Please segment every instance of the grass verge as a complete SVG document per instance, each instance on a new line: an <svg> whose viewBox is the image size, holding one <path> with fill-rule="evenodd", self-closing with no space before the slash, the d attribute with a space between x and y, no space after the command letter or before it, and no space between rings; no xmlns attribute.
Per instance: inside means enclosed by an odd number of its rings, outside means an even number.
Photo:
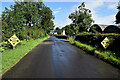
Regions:
<svg viewBox="0 0 120 80"><path fill-rule="evenodd" d="M115 66L119 68L120 68L120 58L116 58L116 56L114 56L114 53L110 51L103 51L101 52L97 50L95 50L94 53L97 57Z"/></svg>
<svg viewBox="0 0 120 80"><path fill-rule="evenodd" d="M37 44L44 40L48 38L48 35L47 37L41 38L34 40L24 41L26 40L20 41L22 42L18 45L17 45L15 49L11 49L7 50L2 53L2 73L3 73L7 70L12 66L20 59L28 52Z"/></svg>
<svg viewBox="0 0 120 80"><path fill-rule="evenodd" d="M108 51L99 51L94 47L90 45L85 44L78 41L76 41L71 38L69 38L69 43L78 47L86 51L88 52L86 53L90 53L93 54L98 58L105 61L106 62L111 64L116 67L120 69L120 58L118 58L116 57L114 52Z"/></svg>

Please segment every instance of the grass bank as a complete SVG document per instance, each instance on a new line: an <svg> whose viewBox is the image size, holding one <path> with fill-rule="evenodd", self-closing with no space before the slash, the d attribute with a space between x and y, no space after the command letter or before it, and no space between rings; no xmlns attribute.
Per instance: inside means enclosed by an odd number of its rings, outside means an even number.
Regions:
<svg viewBox="0 0 120 80"><path fill-rule="evenodd" d="M27 40L20 41L22 42L18 44L15 49L11 49L7 50L2 53L2 73L3 73L7 70L17 62L28 52L36 45L42 41L50 37L47 37L49 36L42 38L41 38L34 40L25 41Z"/></svg>
<svg viewBox="0 0 120 80"><path fill-rule="evenodd" d="M100 50L90 45L85 44L78 41L76 41L71 38L69 38L69 43L76 46L77 47L81 48L83 50L87 51L88 54L91 54L102 60L104 60L106 62L111 64L116 67L120 69L120 58L117 57L114 52L110 51L98 51Z"/></svg>

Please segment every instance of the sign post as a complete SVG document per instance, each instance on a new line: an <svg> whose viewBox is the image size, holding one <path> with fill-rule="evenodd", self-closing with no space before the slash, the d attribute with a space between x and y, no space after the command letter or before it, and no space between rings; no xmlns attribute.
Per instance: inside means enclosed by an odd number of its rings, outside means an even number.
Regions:
<svg viewBox="0 0 120 80"><path fill-rule="evenodd" d="M16 35L15 34L10 38L8 40L11 44L13 46L13 50L15 47L20 41Z"/></svg>
<svg viewBox="0 0 120 80"><path fill-rule="evenodd" d="M101 43L105 50L111 43L110 40L106 37Z"/></svg>

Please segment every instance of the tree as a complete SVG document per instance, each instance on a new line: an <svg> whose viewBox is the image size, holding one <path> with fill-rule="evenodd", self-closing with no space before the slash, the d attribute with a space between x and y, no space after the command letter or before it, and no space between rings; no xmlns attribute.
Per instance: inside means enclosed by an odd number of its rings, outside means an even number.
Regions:
<svg viewBox="0 0 120 80"><path fill-rule="evenodd" d="M88 27L91 26L91 23L94 22L91 18L91 13L90 15L91 11L90 10L85 8L85 6L84 1L79 7L78 5L78 10L74 10L76 11L72 13L69 15L69 18L74 22L71 22L75 25L76 31L75 33L77 34L79 32L87 31Z"/></svg>
<svg viewBox="0 0 120 80"><path fill-rule="evenodd" d="M57 26L55 30L57 31L57 34L61 34L62 33L62 29L61 29L58 27Z"/></svg>
<svg viewBox="0 0 120 80"><path fill-rule="evenodd" d="M58 33L60 35L62 32L61 28L60 30L59 28L57 31L57 35Z"/></svg>
<svg viewBox="0 0 120 80"><path fill-rule="evenodd" d="M54 24L53 22L54 16L52 15L52 11L49 7L45 6L43 2L42 1L38 2L29 2L25 0L22 2L17 2L16 0L15 4L10 6L10 9L6 8L5 7L5 11L2 12L2 31L3 35L2 33L3 39L1 39L6 41L15 33L21 40L23 39L27 39L25 40L32 38L39 38L40 36L40 32L42 29L42 33L46 35L50 30L54 28Z"/></svg>
<svg viewBox="0 0 120 80"><path fill-rule="evenodd" d="M119 24L120 22L120 1L119 1L117 9L119 10L117 14L116 15L116 22L115 20L116 24Z"/></svg>
<svg viewBox="0 0 120 80"><path fill-rule="evenodd" d="M56 28L55 30L59 30L61 28L57 27Z"/></svg>
<svg viewBox="0 0 120 80"><path fill-rule="evenodd" d="M64 28L65 30L65 34L69 36L72 36L74 33L74 31L70 25L66 25Z"/></svg>
<svg viewBox="0 0 120 80"><path fill-rule="evenodd" d="M76 26L75 28L75 24L70 24L70 29L74 30L72 32L75 34L77 34L78 30Z"/></svg>

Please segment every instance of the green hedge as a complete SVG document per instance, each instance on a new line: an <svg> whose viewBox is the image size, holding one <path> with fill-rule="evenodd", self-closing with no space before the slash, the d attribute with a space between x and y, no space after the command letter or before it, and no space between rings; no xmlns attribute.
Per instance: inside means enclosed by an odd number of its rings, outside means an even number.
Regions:
<svg viewBox="0 0 120 80"><path fill-rule="evenodd" d="M74 39L70 38L69 37L70 42L69 43L76 46L77 47L85 51L89 54L93 55L102 60L113 65L114 66L118 68L120 68L120 58L117 58L114 52L110 51L105 50L107 51L101 51L97 49L97 48L87 44L83 43L82 43L79 41L75 41Z"/></svg>
<svg viewBox="0 0 120 80"><path fill-rule="evenodd" d="M68 39L68 36L66 35L60 35L54 34L54 36L60 39Z"/></svg>
<svg viewBox="0 0 120 80"><path fill-rule="evenodd" d="M116 53L116 56L120 57L120 34L98 34L86 33L82 34L84 33L81 33L77 35L75 39L77 41L79 41L86 44L91 45L99 49L100 50L104 51L105 50L101 44L101 42L106 38L104 37L108 37L111 41L111 44L108 46L107 50L108 50L112 51Z"/></svg>

